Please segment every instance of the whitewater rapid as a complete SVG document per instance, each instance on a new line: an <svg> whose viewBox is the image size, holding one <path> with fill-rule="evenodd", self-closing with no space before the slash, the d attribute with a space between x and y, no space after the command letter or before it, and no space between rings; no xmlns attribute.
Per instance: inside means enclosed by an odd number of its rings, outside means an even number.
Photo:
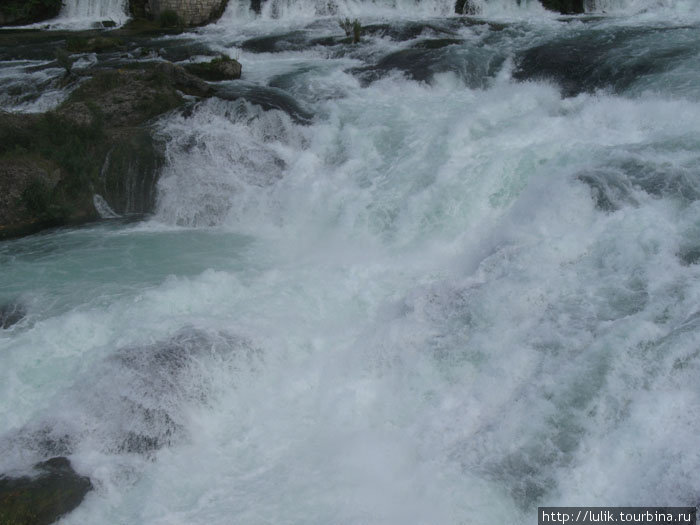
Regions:
<svg viewBox="0 0 700 525"><path fill-rule="evenodd" d="M561 20L526 2L468 22L443 12L448 7L438 0L408 14L408 7L379 5L362 23L370 29L359 46L309 45L311 39L340 36L335 13L310 22L315 2L278 3L277 11L237 18L233 3L220 22L185 38L240 59L245 77L230 90L264 86L272 110L248 101L213 98L159 119L154 130L166 146L155 214L143 221L114 220L80 228L69 228L0 243L0 300L24 304L28 315L0 337L0 472L19 471L44 458L65 454L96 488L61 524L346 524L532 524L538 505L697 505L700 489L700 390L700 116L698 11L689 3L627 1L627 16ZM569 70L558 67L562 49L588 49ZM361 16L368 4L347 2L339 12ZM277 34L277 44L250 40ZM164 51L180 37L162 38Z"/></svg>

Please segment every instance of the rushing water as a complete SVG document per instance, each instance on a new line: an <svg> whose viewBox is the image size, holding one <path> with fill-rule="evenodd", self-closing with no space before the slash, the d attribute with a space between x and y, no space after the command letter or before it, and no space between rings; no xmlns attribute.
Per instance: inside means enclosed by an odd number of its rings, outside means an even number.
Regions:
<svg viewBox="0 0 700 525"><path fill-rule="evenodd" d="M621 0L613 5L621 15L584 19L558 18L530 2L491 1L482 19L449 16L451 2L342 3L270 0L258 17L233 1L220 22L184 38L242 61L245 77L228 89L253 92L264 85L265 108L245 100L208 99L156 123L167 149L155 216L140 222L114 220L93 226L55 231L0 244L0 301L22 303L27 317L0 335L0 471L21 470L43 458L65 454L97 487L63 524L348 524L533 524L537 505L697 505L700 493L700 389L700 15L694 1ZM360 16L367 30L360 45L320 45L321 39L340 36L337 16ZM0 103L13 110L37 109L6 93ZM184 41L179 37L160 40L165 55ZM4 62L9 78L28 64Z"/></svg>

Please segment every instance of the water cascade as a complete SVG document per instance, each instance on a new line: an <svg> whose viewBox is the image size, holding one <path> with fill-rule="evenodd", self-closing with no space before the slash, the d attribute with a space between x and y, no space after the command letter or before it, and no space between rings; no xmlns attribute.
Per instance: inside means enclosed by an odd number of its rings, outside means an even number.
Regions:
<svg viewBox="0 0 700 525"><path fill-rule="evenodd" d="M226 525L233 523L289 525L534 524L538 505L697 505L700 489L700 392L696 385L700 366L700 14L691 1L601 0L589 8L606 16L562 17L533 2L484 1L480 17L456 17L451 0L267 1L258 15L232 0L221 21L193 32L125 43L126 51L81 64L86 68L154 48L158 58L182 63L224 53L243 62L243 79L216 83L219 96L194 100L152 122L163 159L153 214L135 221L109 212L106 193L95 197L105 221L0 242L0 301L23 313L0 331L0 473L19 471L54 456L67 456L78 473L91 479L94 489L61 524ZM99 13L76 1L66 5L63 18L115 17L124 6L117 2ZM44 80L56 67L7 58L2 67L13 80L24 67ZM338 18L359 17L364 30L360 44L346 43ZM4 110L28 111L26 102L11 94L0 96Z"/></svg>

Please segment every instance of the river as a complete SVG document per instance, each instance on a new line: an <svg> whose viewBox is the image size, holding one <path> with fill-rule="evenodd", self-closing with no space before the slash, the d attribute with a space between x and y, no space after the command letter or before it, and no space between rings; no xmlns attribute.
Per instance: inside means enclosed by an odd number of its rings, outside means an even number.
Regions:
<svg viewBox="0 0 700 525"><path fill-rule="evenodd" d="M578 19L546 12L534 1L484 0L480 17L457 17L449 0L268 0L259 16L232 0L220 22L194 32L155 40L153 47L202 46L239 58L244 74L229 89L265 88L296 103L293 112L213 98L161 118L155 127L166 148L155 213L142 220L117 219L0 242L0 301L22 303L25 319L0 333L0 473L56 455L66 455L96 488L61 525L263 525L534 524L537 505L697 505L700 492L700 350L700 9L694 1L604 0ZM41 81L61 73L40 60L0 62L0 106L13 111L43 111L63 100L61 89L41 89ZM79 8L77 2L66 7L57 24L123 13L122 3ZM365 30L359 45L324 45L328 38L342 36L338 18L359 18ZM9 88L24 81L39 86L37 96L23 99ZM86 54L75 67L89 67L97 58Z"/></svg>

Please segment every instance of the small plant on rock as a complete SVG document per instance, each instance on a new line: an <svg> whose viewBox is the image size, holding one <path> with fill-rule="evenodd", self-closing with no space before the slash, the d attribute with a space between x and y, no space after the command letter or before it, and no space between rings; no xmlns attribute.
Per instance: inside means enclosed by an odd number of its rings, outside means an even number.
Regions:
<svg viewBox="0 0 700 525"><path fill-rule="evenodd" d="M339 21L339 26L343 29L345 33L348 38L352 38L352 43L359 43L361 35L362 29L361 24L358 19L351 20L348 18Z"/></svg>

